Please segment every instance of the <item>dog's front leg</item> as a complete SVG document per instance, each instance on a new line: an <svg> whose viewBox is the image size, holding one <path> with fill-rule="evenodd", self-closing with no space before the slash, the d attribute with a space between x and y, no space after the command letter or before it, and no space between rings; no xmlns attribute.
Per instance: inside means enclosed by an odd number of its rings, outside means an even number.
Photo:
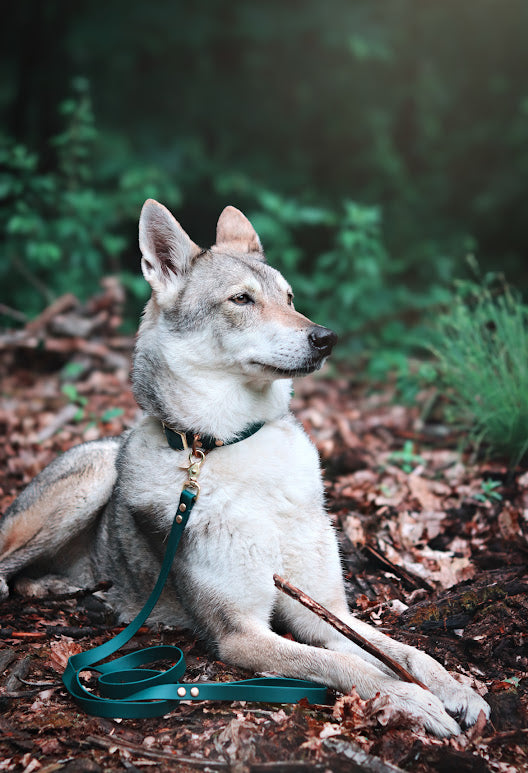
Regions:
<svg viewBox="0 0 528 773"><path fill-rule="evenodd" d="M460 733L460 727L446 712L440 700L431 693L414 684L404 683L384 673L379 669L353 653L332 651L285 639L273 632L257 619L246 621L243 630L232 631L220 639L218 650L222 659L255 672L272 671L291 678L309 679L346 693L355 687L363 699L373 698L378 692L388 696L394 706L420 719L428 730L440 738Z"/></svg>
<svg viewBox="0 0 528 773"><path fill-rule="evenodd" d="M341 607L335 614L351 628L405 668L415 677L429 688L433 694L441 700L447 711L455 715L466 725L475 724L481 709L488 718L491 708L474 690L458 682L433 658L411 646L398 642L353 616L346 607ZM325 647L341 652L349 652L360 655L364 659L372 663L376 663L375 659L322 621L315 623L317 637ZM377 664L385 671L387 667Z"/></svg>

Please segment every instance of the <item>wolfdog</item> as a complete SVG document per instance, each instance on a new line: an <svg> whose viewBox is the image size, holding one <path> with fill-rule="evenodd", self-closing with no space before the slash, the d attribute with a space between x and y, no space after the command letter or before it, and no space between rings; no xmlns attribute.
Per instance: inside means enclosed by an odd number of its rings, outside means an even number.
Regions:
<svg viewBox="0 0 528 773"><path fill-rule="evenodd" d="M336 341L336 334L295 311L292 290L281 274L267 264L261 243L249 220L238 209L228 206L218 220L216 243L209 250L198 247L164 206L149 199L142 208L139 226L142 272L152 291L139 328L132 375L133 392L145 415L137 427L121 436L87 443L70 450L41 472L4 514L0 531L0 596L7 596L9 578L24 595L42 595L67 583L83 586L106 578L113 583L106 599L123 622L138 613L156 580L188 465L189 445L202 449L201 492L181 542L168 581L151 620L194 629L221 659L254 672L272 671L291 678L309 679L346 693L355 686L362 699L385 694L394 706L420 719L428 730L440 737L460 733L460 726L451 714L467 725L475 723L480 711L489 714L488 704L471 689L460 684L430 656L392 639L351 615L347 607L336 536L324 508L322 482L317 451L289 410L291 379L320 369ZM430 689L399 680L388 668L275 587L274 572L296 584L408 670ZM286 627L298 641L276 634L276 626Z"/></svg>

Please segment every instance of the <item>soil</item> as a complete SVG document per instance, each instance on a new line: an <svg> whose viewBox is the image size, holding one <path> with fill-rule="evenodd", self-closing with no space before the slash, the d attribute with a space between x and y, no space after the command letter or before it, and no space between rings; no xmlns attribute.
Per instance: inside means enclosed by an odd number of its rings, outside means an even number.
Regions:
<svg viewBox="0 0 528 773"><path fill-rule="evenodd" d="M325 471L327 507L338 531L349 605L357 615L396 638L430 653L464 683L473 685L491 706L491 716L451 740L436 740L405 715L391 711L382 697L363 702L354 691L348 697L333 693L325 706L182 702L162 718L137 720L100 719L84 714L70 699L59 679L70 655L104 642L116 632L92 589L71 598L28 599L14 594L0 605L0 771L26 771L202 770L265 771L528 771L528 469L508 470L504 464L479 461L460 450L460 438L440 422L421 418L419 399L414 407L398 405L394 385L367 385L362 379L337 371L330 375L298 380L292 408L318 448ZM133 339L119 334L122 293L116 281L108 280L101 295L84 305L67 295L23 330L1 333L0 464L0 508L3 512L20 491L53 457L81 441L116 434L133 425L139 415L128 382ZM158 643L180 646L187 660L187 681L240 679L253 676L211 658L203 643L181 629L144 627L126 648L130 651Z"/></svg>

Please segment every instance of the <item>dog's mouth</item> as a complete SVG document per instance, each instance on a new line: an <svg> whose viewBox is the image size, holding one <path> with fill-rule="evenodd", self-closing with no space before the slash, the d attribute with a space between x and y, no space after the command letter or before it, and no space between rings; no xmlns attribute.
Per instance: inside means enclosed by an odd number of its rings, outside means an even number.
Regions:
<svg viewBox="0 0 528 773"><path fill-rule="evenodd" d="M252 361L251 365L256 366L278 378L290 378L304 376L309 374L321 368L326 358L326 357L310 360L302 365L292 368L285 368L256 361Z"/></svg>

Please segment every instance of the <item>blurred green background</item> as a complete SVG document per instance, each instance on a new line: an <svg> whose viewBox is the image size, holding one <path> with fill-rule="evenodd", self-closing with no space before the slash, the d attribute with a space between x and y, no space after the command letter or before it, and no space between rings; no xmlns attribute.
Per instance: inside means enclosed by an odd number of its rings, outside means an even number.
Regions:
<svg viewBox="0 0 528 773"><path fill-rule="evenodd" d="M288 275L300 310L339 331L346 355L375 346L396 351L412 345L413 327L449 303L451 281L467 275L467 255L475 255L482 272L502 270L522 292L528 286L526 188L528 173L528 9L527 0L327 0L265 0L225 0L89 1L36 0L10 4L2 11L0 102L0 302L31 317L65 290L87 298L104 273L119 273L130 292L129 321L133 327L147 288L139 274L137 220L143 200L151 195L167 205L198 244L211 245L219 212L228 202L243 209L259 231L270 261ZM1 321L12 326L10 314Z"/></svg>

